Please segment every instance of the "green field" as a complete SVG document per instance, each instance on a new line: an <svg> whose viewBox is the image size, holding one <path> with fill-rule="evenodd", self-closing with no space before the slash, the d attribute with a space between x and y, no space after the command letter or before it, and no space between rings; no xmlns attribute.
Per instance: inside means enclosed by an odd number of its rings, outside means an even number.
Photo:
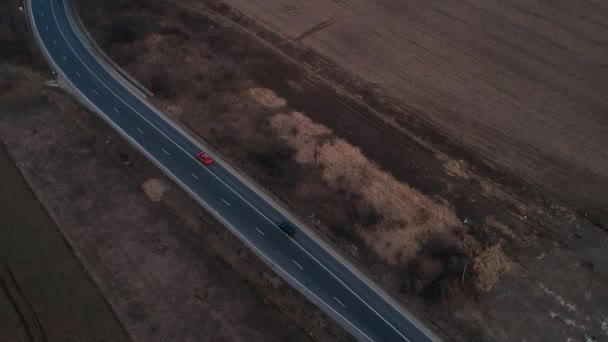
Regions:
<svg viewBox="0 0 608 342"><path fill-rule="evenodd" d="M84 270L57 228L8 156L4 146L0 145L0 341L22 341L26 340L41 341L128 341L129 339L95 284Z"/></svg>

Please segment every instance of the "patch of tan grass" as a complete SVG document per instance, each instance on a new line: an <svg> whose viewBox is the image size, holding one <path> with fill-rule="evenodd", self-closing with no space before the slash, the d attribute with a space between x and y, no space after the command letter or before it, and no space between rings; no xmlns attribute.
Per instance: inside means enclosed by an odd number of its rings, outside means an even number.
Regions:
<svg viewBox="0 0 608 342"><path fill-rule="evenodd" d="M150 200L154 202L157 202L161 200L165 191L166 191L166 187L159 179L153 178L147 180L142 184L142 188Z"/></svg>
<svg viewBox="0 0 608 342"><path fill-rule="evenodd" d="M515 267L515 263L504 253L500 244L496 244L483 250L474 260L473 268L477 274L476 281L476 287L484 291L488 291L498 282L499 278L502 274L511 270Z"/></svg>
<svg viewBox="0 0 608 342"><path fill-rule="evenodd" d="M161 44L163 41L163 36L159 34L155 33L149 35L145 38L144 43L149 46L153 46L159 44Z"/></svg>
<svg viewBox="0 0 608 342"><path fill-rule="evenodd" d="M468 166L466 162L462 160L454 160L450 159L443 164L444 169L446 170L449 175L460 177L465 179L469 179L468 170Z"/></svg>
<svg viewBox="0 0 608 342"><path fill-rule="evenodd" d="M516 236L512 230L506 225L498 221L494 218L494 217L490 216L485 219L485 224L494 229L496 229L503 233L505 235L511 238L516 238Z"/></svg>
<svg viewBox="0 0 608 342"><path fill-rule="evenodd" d="M390 174L365 157L358 148L341 139L331 136L332 131L324 126L313 122L304 114L297 112L287 114L281 113L271 117L271 125L297 152L295 157L299 163L314 164L314 147L317 146L317 163L324 166L320 169L325 180L336 188L341 187L358 194L382 216L382 221L372 230L360 230L362 236L375 251L390 263L397 263L401 257L409 258L418 252L419 241L434 233L442 232L448 234L451 227L461 227L461 224L450 206L444 201L436 201L403 183L399 182Z"/></svg>
<svg viewBox="0 0 608 342"><path fill-rule="evenodd" d="M248 92L249 96L260 105L266 108L275 109L284 107L286 104L286 100L278 96L273 90L259 87L249 88Z"/></svg>

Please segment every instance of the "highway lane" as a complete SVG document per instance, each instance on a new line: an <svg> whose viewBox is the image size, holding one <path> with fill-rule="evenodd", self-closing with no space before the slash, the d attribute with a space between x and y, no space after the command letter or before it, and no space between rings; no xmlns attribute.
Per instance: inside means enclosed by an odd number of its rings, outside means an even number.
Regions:
<svg viewBox="0 0 608 342"><path fill-rule="evenodd" d="M205 168L194 156L202 147L148 104L134 94L98 61L81 41L66 11L65 4L59 0L32 0L28 9L31 13L33 26L50 62L59 74L66 78L80 94L82 101L95 108L100 115L231 230L282 277L326 312L359 339L378 341L425 341L435 337L400 310L376 290L350 266L344 263L313 236L298 225L296 235L292 240L274 225L279 222L290 222L297 225L271 202L214 156L217 162Z"/></svg>

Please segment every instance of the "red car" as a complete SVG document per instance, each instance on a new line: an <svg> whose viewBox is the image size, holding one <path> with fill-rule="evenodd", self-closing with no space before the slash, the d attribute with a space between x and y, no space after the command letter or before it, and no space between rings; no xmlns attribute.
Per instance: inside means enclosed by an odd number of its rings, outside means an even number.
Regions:
<svg viewBox="0 0 608 342"><path fill-rule="evenodd" d="M203 152L200 152L196 154L197 159L205 165L208 165L212 163L213 161L213 159L207 154Z"/></svg>

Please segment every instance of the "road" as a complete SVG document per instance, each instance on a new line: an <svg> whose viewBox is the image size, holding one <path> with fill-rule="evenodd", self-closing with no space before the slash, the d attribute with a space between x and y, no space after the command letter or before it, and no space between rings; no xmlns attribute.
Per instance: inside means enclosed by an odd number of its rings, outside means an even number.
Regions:
<svg viewBox="0 0 608 342"><path fill-rule="evenodd" d="M297 222L248 181L239 175L216 156L216 162L206 167L195 158L195 154L205 148L197 142L135 92L89 49L78 33L74 18L70 17L65 0L28 0L27 8L32 30L47 60L62 80L65 87L84 104L95 112L152 161L219 220L271 267L276 273L332 317L359 340L378 341L425 341L437 338L338 255L310 231ZM278 222L288 222L296 228L295 238L290 238L276 227Z"/></svg>

